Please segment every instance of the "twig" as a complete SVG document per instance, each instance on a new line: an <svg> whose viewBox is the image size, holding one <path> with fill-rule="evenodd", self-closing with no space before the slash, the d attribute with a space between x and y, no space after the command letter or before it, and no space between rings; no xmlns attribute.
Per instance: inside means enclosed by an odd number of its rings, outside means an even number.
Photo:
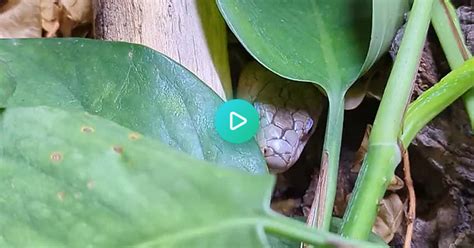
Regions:
<svg viewBox="0 0 474 248"><path fill-rule="evenodd" d="M404 178L406 186L407 186L408 194L409 205L407 217L407 227L404 246L402 247L407 248L411 247L411 243L413 232L413 228L414 222L416 215L416 197L413 185L410 169L409 155L406 149L403 153L403 162Z"/></svg>

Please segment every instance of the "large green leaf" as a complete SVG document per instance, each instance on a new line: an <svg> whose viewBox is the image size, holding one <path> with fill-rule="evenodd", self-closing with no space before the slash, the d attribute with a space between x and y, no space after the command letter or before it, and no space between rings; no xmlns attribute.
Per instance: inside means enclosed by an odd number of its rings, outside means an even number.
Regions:
<svg viewBox="0 0 474 248"><path fill-rule="evenodd" d="M273 213L268 206L274 181L270 175L253 175L236 170L219 168L180 152L174 151L167 146L146 137L142 137L128 129L108 120L88 114L71 112L49 107L19 107L5 109L0 115L0 215L0 247L269 247L264 230L294 238L302 238L314 244L329 244L371 246L367 243L349 241L327 233L314 233L299 223Z"/></svg>
<svg viewBox="0 0 474 248"><path fill-rule="evenodd" d="M17 39L15 40L0 40L0 107L47 105L67 109L83 110L107 118L127 127L159 140L198 158L215 162L221 165L235 167L258 173L266 171L266 165L254 140L240 145L227 143L220 138L214 128L213 122L215 111L222 101L217 95L189 71L163 55L143 46L125 43L109 42L81 39Z"/></svg>
<svg viewBox="0 0 474 248"><path fill-rule="evenodd" d="M335 197L343 121L344 101L345 93L358 77L366 71L388 47L401 21L407 5L407 0L301 0L297 1L285 0L268 1L256 0L217 0L221 12L230 28L250 53L262 64L277 74L293 80L313 83L323 88L329 99L329 109L320 176L318 189L308 223L329 230L333 204Z"/></svg>
<svg viewBox="0 0 474 248"><path fill-rule="evenodd" d="M401 20L403 12L406 7L406 1L402 0L335 0L301 0L296 2L283 0L273 1L247 0L238 1L224 0L217 0L221 11L229 26L249 52L264 65L276 73L287 78L299 81L313 82L324 88L327 93L340 95L355 81L360 74L369 68L382 53L386 51L395 32Z"/></svg>

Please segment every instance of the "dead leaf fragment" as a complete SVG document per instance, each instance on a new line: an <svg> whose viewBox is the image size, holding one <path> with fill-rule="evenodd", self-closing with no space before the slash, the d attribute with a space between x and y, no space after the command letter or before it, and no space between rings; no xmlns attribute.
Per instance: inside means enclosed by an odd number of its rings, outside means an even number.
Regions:
<svg viewBox="0 0 474 248"><path fill-rule="evenodd" d="M67 18L77 23L78 24L83 24L91 22L92 18L92 7L91 0L59 0L61 6L64 8L66 15Z"/></svg>
<svg viewBox="0 0 474 248"><path fill-rule="evenodd" d="M396 191L402 189L405 185L405 184L401 178L396 175L394 175L389 184L387 190L392 191Z"/></svg>
<svg viewBox="0 0 474 248"><path fill-rule="evenodd" d="M74 28L84 24L91 23L92 19L92 5L91 0L41 0L41 7L42 27L47 32L46 37L56 37L59 30L63 37L70 37Z"/></svg>
<svg viewBox="0 0 474 248"><path fill-rule="evenodd" d="M271 204L271 208L275 211L276 211L287 216L289 216L293 215L294 212L295 214L295 209L299 207L301 204L301 200L299 199L285 199L287 200L282 200L274 202Z"/></svg>
<svg viewBox="0 0 474 248"><path fill-rule="evenodd" d="M344 105L344 109L347 110L352 110L356 108L361 104L364 99L366 95L370 79L366 76L363 76L362 78L351 87L350 87L345 96Z"/></svg>
<svg viewBox="0 0 474 248"><path fill-rule="evenodd" d="M60 0L60 3L63 10L61 18L61 22L60 29L62 34L67 37L71 36L73 29L83 24L90 23L92 20L92 7L91 0Z"/></svg>
<svg viewBox="0 0 474 248"><path fill-rule="evenodd" d="M40 5L41 9L42 27L46 32L46 37L55 37L56 33L59 29L60 25L58 16L59 18L61 11L61 9L58 3L58 0L41 0L41 4Z"/></svg>
<svg viewBox="0 0 474 248"><path fill-rule="evenodd" d="M42 30L41 27L41 16L39 2L38 0L10 0L4 4L0 10L0 38L34 38L41 37Z"/></svg>
<svg viewBox="0 0 474 248"><path fill-rule="evenodd" d="M400 198L397 194L390 194L381 200L377 216L372 231L378 235L387 243L391 241L399 228L402 222L404 215L404 205Z"/></svg>

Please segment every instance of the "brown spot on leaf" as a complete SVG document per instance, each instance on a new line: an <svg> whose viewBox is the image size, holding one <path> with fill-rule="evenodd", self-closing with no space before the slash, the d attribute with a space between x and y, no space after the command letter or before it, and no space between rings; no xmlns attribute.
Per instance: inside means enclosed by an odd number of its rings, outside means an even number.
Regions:
<svg viewBox="0 0 474 248"><path fill-rule="evenodd" d="M52 152L50 156L50 159L54 162L58 162L62 160L63 156L60 152Z"/></svg>
<svg viewBox="0 0 474 248"><path fill-rule="evenodd" d="M60 201L64 201L66 195L65 192L61 192L63 191L57 193L57 197Z"/></svg>
<svg viewBox="0 0 474 248"><path fill-rule="evenodd" d="M81 132L86 133L91 133L95 131L94 128L87 126L82 126L81 128Z"/></svg>
<svg viewBox="0 0 474 248"><path fill-rule="evenodd" d="M123 147L119 146L115 145L117 146L113 146L113 149L116 153L121 154L123 153Z"/></svg>
<svg viewBox="0 0 474 248"><path fill-rule="evenodd" d="M137 140L141 137L139 133L133 132L128 135L130 136L128 136L130 140Z"/></svg>

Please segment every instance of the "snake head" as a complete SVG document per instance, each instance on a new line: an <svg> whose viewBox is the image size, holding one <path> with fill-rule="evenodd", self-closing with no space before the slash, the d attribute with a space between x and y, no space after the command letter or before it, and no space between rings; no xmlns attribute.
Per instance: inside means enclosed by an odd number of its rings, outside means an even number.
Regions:
<svg viewBox="0 0 474 248"><path fill-rule="evenodd" d="M322 93L312 84L292 81L281 77L268 70L256 62L253 62L246 66L240 76L237 93L237 97L251 101L259 113L260 122L260 126L256 136L256 140L267 162L269 169L272 173L280 173L289 169L299 158L307 142L314 131L322 111L323 106L325 102Z"/></svg>
<svg viewBox="0 0 474 248"><path fill-rule="evenodd" d="M292 167L296 162L300 156L307 142L315 129L315 122L309 113L305 110L299 110L283 108L277 108L271 104L259 103L254 104L260 115L260 128L257 134L257 142L267 162L269 168L272 173L281 173Z"/></svg>

